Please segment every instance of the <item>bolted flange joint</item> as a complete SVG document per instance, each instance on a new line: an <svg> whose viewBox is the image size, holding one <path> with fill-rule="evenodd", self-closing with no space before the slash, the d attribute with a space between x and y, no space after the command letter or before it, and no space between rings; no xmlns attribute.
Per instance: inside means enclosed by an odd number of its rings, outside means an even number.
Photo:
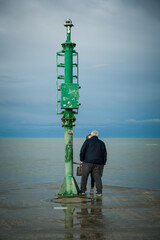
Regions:
<svg viewBox="0 0 160 240"><path fill-rule="evenodd" d="M76 119L72 111L68 112L69 111L65 111L63 117L61 118L62 122L63 122L62 127L71 127L75 126L74 121L75 123Z"/></svg>

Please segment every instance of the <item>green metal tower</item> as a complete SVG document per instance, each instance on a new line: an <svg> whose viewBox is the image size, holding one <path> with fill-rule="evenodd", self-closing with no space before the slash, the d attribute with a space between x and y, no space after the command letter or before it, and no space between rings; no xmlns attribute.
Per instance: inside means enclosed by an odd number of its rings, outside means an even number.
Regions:
<svg viewBox="0 0 160 240"><path fill-rule="evenodd" d="M76 44L71 42L71 27L73 27L72 21L70 19L66 19L64 26L66 27L66 42L62 43L62 51L56 53L56 71L57 99L57 103L56 108L57 114L63 114L62 121L63 122L62 127L64 127L65 149L65 176L62 184L59 190L58 195L63 196L77 196L80 191L77 183L73 175L73 126L75 126L75 120L76 122L75 114L78 114L79 102L79 93L78 70L78 53L74 49Z"/></svg>

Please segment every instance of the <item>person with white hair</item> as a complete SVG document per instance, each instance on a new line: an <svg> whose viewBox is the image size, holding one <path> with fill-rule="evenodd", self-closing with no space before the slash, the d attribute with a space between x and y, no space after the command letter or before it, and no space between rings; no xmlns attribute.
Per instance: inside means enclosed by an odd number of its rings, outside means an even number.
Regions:
<svg viewBox="0 0 160 240"><path fill-rule="evenodd" d="M91 138L87 139L83 144L80 151L80 160L82 164L82 169L81 188L81 194L82 196L85 195L87 182L89 174L92 173L94 179L96 184L97 192L97 196L102 196L102 179L101 179L103 171L104 165L106 164L107 158L107 152L106 147L103 141L98 138L98 132L96 131L92 131L91 134Z"/></svg>

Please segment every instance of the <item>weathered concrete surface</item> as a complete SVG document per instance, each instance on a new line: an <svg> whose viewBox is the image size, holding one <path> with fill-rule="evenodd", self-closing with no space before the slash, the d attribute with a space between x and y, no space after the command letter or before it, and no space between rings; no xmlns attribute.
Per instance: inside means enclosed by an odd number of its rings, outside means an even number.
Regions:
<svg viewBox="0 0 160 240"><path fill-rule="evenodd" d="M0 239L24 239L44 239L90 239L125 240L146 240L156 240L160 239L160 191L155 191L125 188L104 186L102 199L80 198L56 199L55 194L58 190L59 186L54 185L50 185L40 186L36 186L31 188L15 189L0 192Z"/></svg>

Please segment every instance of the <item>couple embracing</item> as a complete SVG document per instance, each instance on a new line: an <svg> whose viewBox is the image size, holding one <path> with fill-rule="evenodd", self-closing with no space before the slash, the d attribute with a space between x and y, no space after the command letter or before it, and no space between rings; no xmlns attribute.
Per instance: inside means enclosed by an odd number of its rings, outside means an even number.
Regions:
<svg viewBox="0 0 160 240"><path fill-rule="evenodd" d="M107 157L107 152L106 147L103 141L98 138L98 133L97 131L93 131L88 135L86 140L83 144L80 151L80 160L82 165L82 169L81 188L81 195L84 196L86 195L86 187L89 174L91 174L91 189L90 194L93 194L94 182L96 185L97 192L96 196L102 196L102 176L105 163L106 165Z"/></svg>

